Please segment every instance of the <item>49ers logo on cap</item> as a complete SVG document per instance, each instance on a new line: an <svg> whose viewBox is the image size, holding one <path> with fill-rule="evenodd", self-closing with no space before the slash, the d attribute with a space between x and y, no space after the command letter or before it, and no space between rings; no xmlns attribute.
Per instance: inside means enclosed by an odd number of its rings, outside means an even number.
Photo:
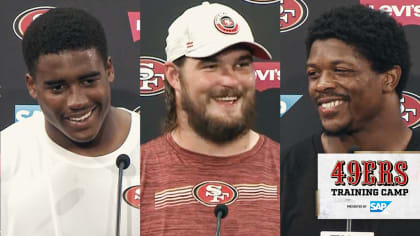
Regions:
<svg viewBox="0 0 420 236"><path fill-rule="evenodd" d="M403 91L402 97L400 101L400 105L401 115L403 120L408 127L417 128L420 124L420 96L411 92Z"/></svg>
<svg viewBox="0 0 420 236"><path fill-rule="evenodd" d="M217 29L221 32L227 34L235 34L239 31L239 27L237 23L229 16L225 13L221 13L217 15L216 15L214 20L214 24Z"/></svg>
<svg viewBox="0 0 420 236"><path fill-rule="evenodd" d="M43 6L41 7L32 8L27 10L26 10L18 15L15 19L13 23L13 28L15 33L18 38L22 39L24 34L24 33L31 23L39 16L43 14L49 10L56 7L47 6Z"/></svg>
<svg viewBox="0 0 420 236"><path fill-rule="evenodd" d="M146 56L142 56L140 59L140 96L151 96L160 94L164 92L164 65L165 61L159 58Z"/></svg>
<svg viewBox="0 0 420 236"><path fill-rule="evenodd" d="M306 20L308 16L309 11L307 6L305 2L302 0L280 0L280 32L285 32L293 30L301 26Z"/></svg>
<svg viewBox="0 0 420 236"><path fill-rule="evenodd" d="M123 197L126 202L130 205L136 208L140 208L140 187L138 184L137 186L133 186L126 189L123 193Z"/></svg>
<svg viewBox="0 0 420 236"><path fill-rule="evenodd" d="M234 202L238 197L238 191L232 186L226 183L218 181L206 181L196 185L193 189L193 195L195 199L201 203L206 206L215 206L218 204L224 204L228 205Z"/></svg>

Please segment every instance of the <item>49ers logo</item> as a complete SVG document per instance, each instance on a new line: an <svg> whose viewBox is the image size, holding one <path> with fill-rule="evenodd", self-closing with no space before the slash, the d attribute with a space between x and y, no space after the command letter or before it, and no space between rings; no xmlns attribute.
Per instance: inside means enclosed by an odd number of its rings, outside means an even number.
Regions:
<svg viewBox="0 0 420 236"><path fill-rule="evenodd" d="M140 208L140 187L138 184L137 186L133 186L126 189L123 193L123 197L126 202L130 205L136 208Z"/></svg>
<svg viewBox="0 0 420 236"><path fill-rule="evenodd" d="M24 34L24 33L31 23L39 16L43 14L49 10L56 7L46 6L42 6L44 7L39 7L33 8L26 10L18 15L15 19L13 23L13 28L15 33L18 38L22 39Z"/></svg>
<svg viewBox="0 0 420 236"><path fill-rule="evenodd" d="M152 57L146 56L142 56L140 59L140 96L152 96L160 94L164 92L164 63L166 62L159 58Z"/></svg>
<svg viewBox="0 0 420 236"><path fill-rule="evenodd" d="M196 185L193 189L193 195L195 199L201 203L206 206L215 206L218 204L224 204L228 205L234 202L238 197L238 191L232 186L226 183L218 181L206 181Z"/></svg>
<svg viewBox="0 0 420 236"><path fill-rule="evenodd" d="M225 13L221 13L217 15L216 15L214 20L214 24L217 29L221 32L227 34L235 34L239 31L239 27L237 23L229 16Z"/></svg>
<svg viewBox="0 0 420 236"><path fill-rule="evenodd" d="M285 32L293 30L299 27L307 20L309 11L308 8L306 4L303 0L280 0L280 32Z"/></svg>
<svg viewBox="0 0 420 236"><path fill-rule="evenodd" d="M402 97L400 101L400 105L401 115L403 120L408 127L417 128L420 124L420 113L419 115L420 109L420 96L417 95L413 93L405 91L403 91Z"/></svg>

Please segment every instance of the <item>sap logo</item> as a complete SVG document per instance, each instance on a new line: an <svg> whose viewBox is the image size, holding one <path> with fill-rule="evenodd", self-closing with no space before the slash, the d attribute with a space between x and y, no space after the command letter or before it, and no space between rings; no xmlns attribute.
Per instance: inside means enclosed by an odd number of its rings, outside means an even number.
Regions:
<svg viewBox="0 0 420 236"><path fill-rule="evenodd" d="M290 108L303 96L301 95L280 95L280 116L281 118L286 112L290 110Z"/></svg>
<svg viewBox="0 0 420 236"><path fill-rule="evenodd" d="M382 212L390 205L392 201L370 201L370 212Z"/></svg>
<svg viewBox="0 0 420 236"><path fill-rule="evenodd" d="M22 121L20 120L26 119L33 116L40 115L42 114L41 110L39 105L15 105L15 122Z"/></svg>

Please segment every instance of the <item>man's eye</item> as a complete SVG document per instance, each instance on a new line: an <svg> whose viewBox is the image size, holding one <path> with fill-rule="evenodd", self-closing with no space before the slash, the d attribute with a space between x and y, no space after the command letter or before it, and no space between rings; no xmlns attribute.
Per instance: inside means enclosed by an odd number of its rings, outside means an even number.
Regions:
<svg viewBox="0 0 420 236"><path fill-rule="evenodd" d="M95 83L96 79L84 79L86 80L82 80L81 83L81 84L85 86L89 86Z"/></svg>
<svg viewBox="0 0 420 236"><path fill-rule="evenodd" d="M213 69L217 68L217 64L215 63L207 63L209 64L204 64L203 67L205 69Z"/></svg>
<svg viewBox="0 0 420 236"><path fill-rule="evenodd" d="M60 84L56 84L58 85L54 85L50 87L51 90L56 93L59 92L63 91L64 89L64 85Z"/></svg>
<svg viewBox="0 0 420 236"><path fill-rule="evenodd" d="M243 61L245 62L241 62L237 64L237 67L248 67L252 65L252 62L248 61Z"/></svg>
<svg viewBox="0 0 420 236"><path fill-rule="evenodd" d="M335 72L340 73L348 73L353 72L353 70L345 68L337 68L336 67Z"/></svg>
<svg viewBox="0 0 420 236"><path fill-rule="evenodd" d="M307 71L307 73L306 73L309 79L310 78L316 78L314 77L318 76L318 72L314 71Z"/></svg>

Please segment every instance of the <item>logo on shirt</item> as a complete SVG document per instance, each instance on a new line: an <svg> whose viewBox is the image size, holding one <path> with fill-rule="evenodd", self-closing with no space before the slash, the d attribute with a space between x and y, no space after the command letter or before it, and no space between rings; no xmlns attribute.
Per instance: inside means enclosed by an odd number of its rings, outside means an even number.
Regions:
<svg viewBox="0 0 420 236"><path fill-rule="evenodd" d="M205 181L195 186L192 191L195 199L204 205L209 206L215 206L219 204L224 204L228 205L234 202L238 197L238 192L236 188L226 183L218 181Z"/></svg>
<svg viewBox="0 0 420 236"><path fill-rule="evenodd" d="M22 39L24 34L24 33L29 26L35 19L49 10L56 7L47 6L43 6L41 7L37 7L26 10L19 14L15 19L13 23L13 26L14 32L18 38Z"/></svg>
<svg viewBox="0 0 420 236"><path fill-rule="evenodd" d="M138 208L140 208L140 186L138 185L134 186L132 186L126 189L123 193L123 198L127 203L133 207Z"/></svg>

